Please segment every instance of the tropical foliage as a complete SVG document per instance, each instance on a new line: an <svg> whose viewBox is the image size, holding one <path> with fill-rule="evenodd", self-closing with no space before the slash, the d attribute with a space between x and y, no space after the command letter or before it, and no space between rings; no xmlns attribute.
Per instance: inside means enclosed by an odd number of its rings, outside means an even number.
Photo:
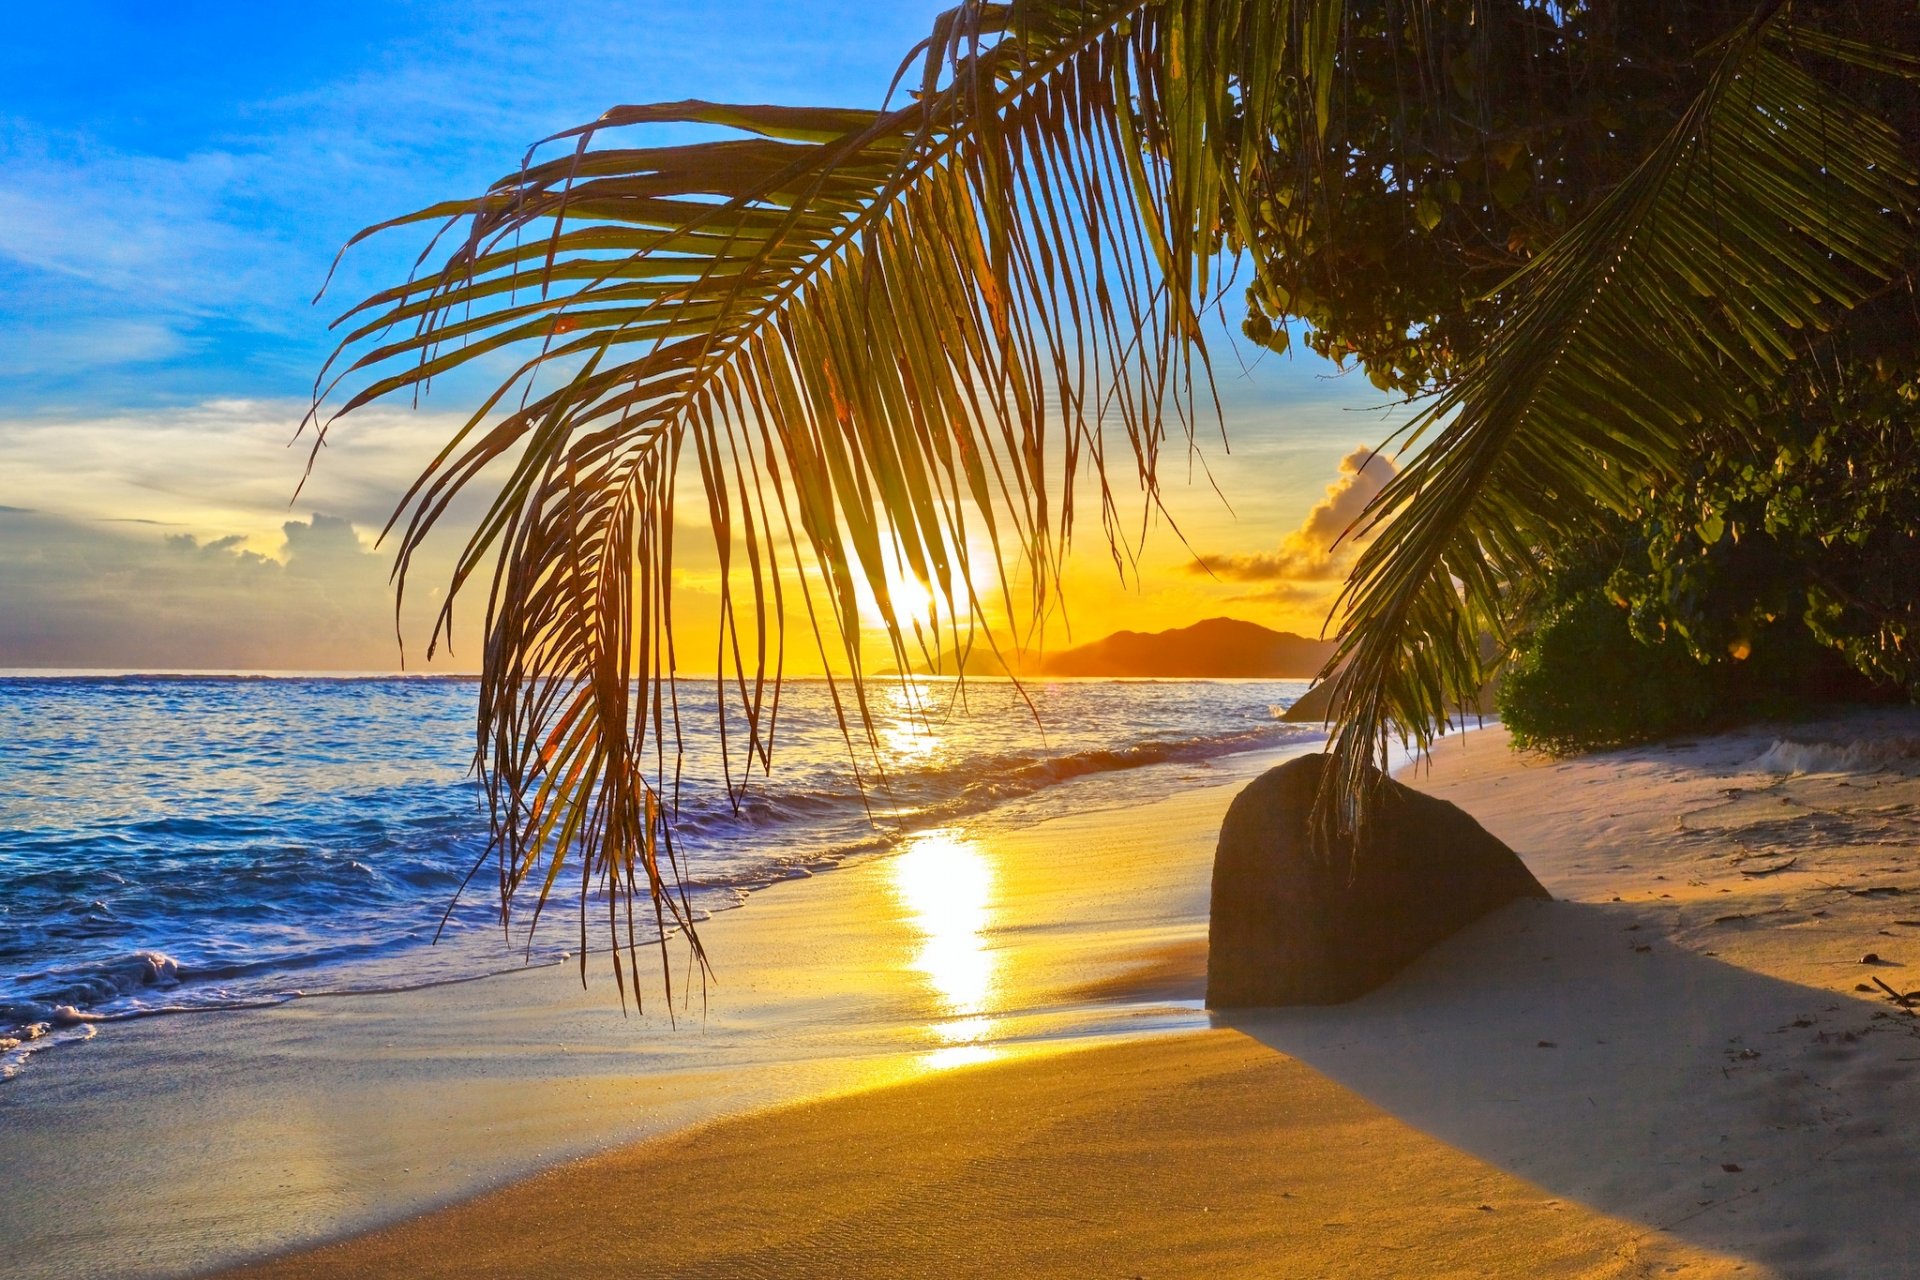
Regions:
<svg viewBox="0 0 1920 1280"><path fill-rule="evenodd" d="M1514 745L1558 755L1620 746L1704 728L1729 709L1721 667L1696 661L1681 641L1671 636L1646 643L1631 632L1627 612L1597 589L1589 588L1539 612L1503 673L1496 695L1496 707Z"/></svg>
<svg viewBox="0 0 1920 1280"><path fill-rule="evenodd" d="M1756 717L1792 717L1843 700L1880 700L1896 688L1857 669L1800 613L1768 607L1805 584L1807 568L1787 558L1761 534L1706 547L1693 526L1674 538L1658 516L1635 523L1611 519L1601 535L1547 554L1549 579L1529 606L1496 686L1496 708L1516 747L1562 755L1717 729ZM1686 575L1686 587L1669 596L1677 580L1653 570L1692 550L1707 551ZM1660 507L1678 506L1662 496Z"/></svg>
<svg viewBox="0 0 1920 1280"><path fill-rule="evenodd" d="M1359 357L1381 385L1431 396L1407 438L1417 451L1368 516L1375 532L1343 600L1331 819L1362 819L1368 766L1395 733L1424 746L1486 676L1479 636L1504 632L1547 547L1637 503L1654 482L1684 475L1702 450L1750 443L1781 379L1855 307L1901 281L1913 238L1912 15L1892 4L1572 6L1533 0L1342 4L1329 0L971 0L945 15L908 62L899 103L875 112L679 103L616 108L483 192L381 225L437 225L419 272L347 313L337 415L476 361L512 354L511 373L421 477L397 515L401 576L458 493L483 483L497 493L458 559L454 589L491 572L479 726L505 904L526 887L543 903L567 860L604 887L608 926L631 947L635 907L684 924L671 843L676 523L682 483L696 484L724 578L721 723L742 768L769 766L786 612L795 601L845 671L849 734L865 723L859 595L876 599L893 652L934 651L981 614L975 583L1028 583L1013 616L1043 615L1074 527L1078 482L1091 484L1104 534L1124 562L1134 509L1155 503L1162 449L1196 429L1211 405L1198 319L1242 260L1254 285L1251 331L1268 341L1303 316L1311 344ZM888 590L905 573L930 585L943 608L908 617ZM669 123L725 133L709 141L646 147L630 136Z"/></svg>
<svg viewBox="0 0 1920 1280"><path fill-rule="evenodd" d="M1803 361L1772 416L1760 447L1735 453L1707 452L1680 482L1649 496L1635 553L1625 558L1608 583L1609 594L1630 610L1634 634L1649 644L1674 636L1701 662L1741 661L1768 628L1786 623L1835 653L1865 679L1893 689L1920 690L1920 413L1920 377L1915 350L1866 356L1830 343L1825 359Z"/></svg>

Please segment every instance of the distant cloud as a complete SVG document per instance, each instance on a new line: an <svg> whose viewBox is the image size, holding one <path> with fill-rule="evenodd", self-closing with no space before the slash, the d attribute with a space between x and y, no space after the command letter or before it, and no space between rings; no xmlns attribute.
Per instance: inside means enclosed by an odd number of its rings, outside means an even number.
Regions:
<svg viewBox="0 0 1920 1280"><path fill-rule="evenodd" d="M240 535L203 540L188 534L152 535L11 509L0 512L0 623L0 667L226 670L278 669L391 670L401 665L387 583L388 557L368 550L350 521L321 514L285 522L278 556L247 550ZM424 618L409 621L410 665L419 666L425 633ZM479 655L469 648L467 665Z"/></svg>
<svg viewBox="0 0 1920 1280"><path fill-rule="evenodd" d="M1320 583L1308 585L1293 582L1281 581L1259 589L1228 597L1230 603L1255 603L1298 607L1324 605L1328 598L1328 587Z"/></svg>
<svg viewBox="0 0 1920 1280"><path fill-rule="evenodd" d="M161 410L0 419L0 578L0 666L102 666L119 668L392 670L402 664L393 617L392 548L375 549L372 541L408 484L462 419L456 415L378 408L342 422L300 498L302 509L325 513L291 518L289 507L306 466L308 445L292 441L305 401L231 399ZM407 665L420 664L452 548L429 543L407 600ZM487 486L449 514L450 528L462 531ZM470 630L460 635L457 665L476 665L479 647Z"/></svg>
<svg viewBox="0 0 1920 1280"><path fill-rule="evenodd" d="M235 398L170 408L95 414L64 413L0 419L0 501L80 520L153 523L210 538L243 533L254 550L276 548L307 463L312 437L294 438L308 403L295 399L252 400ZM381 406L362 410L339 423L299 498L303 507L321 507L367 530L380 528L411 481L464 420L464 415Z"/></svg>
<svg viewBox="0 0 1920 1280"><path fill-rule="evenodd" d="M1362 541L1349 532L1367 505L1398 472L1392 460L1368 447L1357 447L1341 460L1339 478L1326 489L1326 496L1310 510L1300 527L1285 535L1276 551L1245 554L1207 555L1187 565L1190 573L1231 581L1289 583L1334 581L1345 577ZM1312 593L1282 586L1242 598L1295 604Z"/></svg>
<svg viewBox="0 0 1920 1280"><path fill-rule="evenodd" d="M599 116L611 103L691 98L811 103L851 94L851 102L877 105L902 50L926 33L936 7L823 0L804 6L759 4L747 39L699 0L582 0L564 6L538 0L436 0L423 4L356 5L348 22L321 6L208 4L87 6L9 5L9 95L0 109L0 349L9 405L107 404L230 391L300 391L334 343L323 326L338 308L404 275L428 233L396 232L350 254L321 309L307 305L345 239L365 224L452 197L483 193L535 140ZM151 325L180 336L181 349L156 357L154 345L113 342L116 325ZM64 336L22 369L23 342L57 321ZM642 145L682 142L715 130L686 126L648 131ZM644 36L609 42L607 31L630 29L644 12ZM131 362L136 377L107 377L112 362Z"/></svg>

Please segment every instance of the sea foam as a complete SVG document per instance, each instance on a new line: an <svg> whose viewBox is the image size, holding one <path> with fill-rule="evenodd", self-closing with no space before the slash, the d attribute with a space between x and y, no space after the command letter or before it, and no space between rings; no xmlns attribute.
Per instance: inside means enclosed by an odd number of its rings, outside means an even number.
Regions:
<svg viewBox="0 0 1920 1280"><path fill-rule="evenodd" d="M1920 736L1880 736L1843 741L1799 741L1779 738L1753 762L1753 767L1762 772L1781 774L1880 772L1920 762Z"/></svg>

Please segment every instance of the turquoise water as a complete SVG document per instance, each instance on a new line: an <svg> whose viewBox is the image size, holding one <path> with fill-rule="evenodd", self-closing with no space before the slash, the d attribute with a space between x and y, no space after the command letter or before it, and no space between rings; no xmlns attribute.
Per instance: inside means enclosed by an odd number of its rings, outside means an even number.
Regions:
<svg viewBox="0 0 1920 1280"><path fill-rule="evenodd" d="M115 1019L269 1004L322 993L432 984L560 959L578 941L572 916L554 913L529 937L521 911L505 931L487 871L461 896L462 880L489 848L480 790L470 771L474 683L452 678L65 677L0 677L0 1015L0 1080L15 1074L36 1050L88 1038ZM1032 708L1005 682L971 682L963 706L940 684L917 695L896 685L877 689L877 747L849 751L823 683L798 681L784 690L771 777L754 777L736 804L729 798L718 753L699 733L713 721L711 687L684 686L680 701L687 730L677 831L693 904L702 913L739 906L756 887L885 851L906 832L1016 802L1046 808L1049 789L1067 778L1123 780L1140 765L1217 757L1309 735L1275 717L1304 690L1304 682L1064 682L1028 687Z"/></svg>

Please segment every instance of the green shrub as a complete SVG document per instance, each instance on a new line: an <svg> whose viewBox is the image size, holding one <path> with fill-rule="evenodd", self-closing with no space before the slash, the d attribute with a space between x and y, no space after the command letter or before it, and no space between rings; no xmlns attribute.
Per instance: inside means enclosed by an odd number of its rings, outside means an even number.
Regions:
<svg viewBox="0 0 1920 1280"><path fill-rule="evenodd" d="M1592 585L1590 566L1573 566L1561 579L1575 588L1544 610L1505 666L1495 705L1516 746L1558 755L1623 746L1688 732L1718 729L1746 718L1799 716L1824 705L1902 698L1899 688L1869 680L1795 619L1755 622L1722 654L1701 650L1699 629L1684 637L1676 624L1632 613L1605 588Z"/></svg>
<svg viewBox="0 0 1920 1280"><path fill-rule="evenodd" d="M1726 709L1727 682L1720 667L1700 664L1676 637L1647 645L1633 636L1626 610L1591 588L1550 609L1538 622L1518 653L1507 664L1497 694L1497 709L1516 746L1561 754L1620 746L1684 732L1715 720Z"/></svg>

